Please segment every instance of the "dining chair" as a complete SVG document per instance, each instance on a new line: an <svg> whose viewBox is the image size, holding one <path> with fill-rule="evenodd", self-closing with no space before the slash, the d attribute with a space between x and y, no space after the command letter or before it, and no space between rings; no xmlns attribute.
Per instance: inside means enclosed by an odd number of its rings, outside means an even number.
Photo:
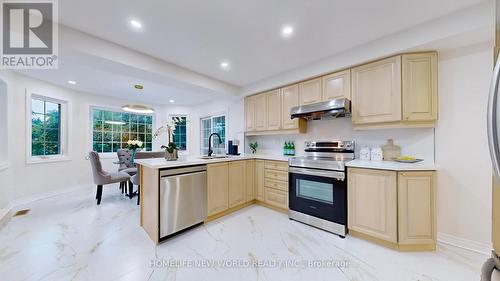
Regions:
<svg viewBox="0 0 500 281"><path fill-rule="evenodd" d="M139 159L158 158L163 158L165 157L165 153L164 151L156 152L151 152L141 151L136 153L135 159ZM141 204L140 203L140 169L138 169L136 174L130 178L133 185L137 185L138 190L137 191L138 196L137 205Z"/></svg>
<svg viewBox="0 0 500 281"><path fill-rule="evenodd" d="M119 166L118 171L127 173L131 176L132 176L136 175L137 171L137 169L135 165L132 161L132 151L128 149L118 149L117 151L117 155L119 162ZM130 181L128 182L129 188L129 192L128 197L129 195L130 199L133 197L132 188L133 190L133 185ZM120 188L122 192L123 193L124 193L124 189L126 189L127 182L122 182L124 183L120 183Z"/></svg>
<svg viewBox="0 0 500 281"><path fill-rule="evenodd" d="M92 150L89 154L89 159L91 164L94 182L97 187L96 197L97 205L100 205L102 194L103 186L105 185L130 181L130 175L124 172L113 172L111 173L104 170L98 153Z"/></svg>

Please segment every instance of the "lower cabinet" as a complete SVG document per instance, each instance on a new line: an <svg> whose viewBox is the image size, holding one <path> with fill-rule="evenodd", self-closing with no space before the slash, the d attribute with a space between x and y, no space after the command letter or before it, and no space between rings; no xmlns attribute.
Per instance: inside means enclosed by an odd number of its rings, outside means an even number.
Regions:
<svg viewBox="0 0 500 281"><path fill-rule="evenodd" d="M436 238L436 194L435 183L436 179L435 172L402 172L398 174L398 225L399 231L398 240L399 244L431 244L435 242Z"/></svg>
<svg viewBox="0 0 500 281"><path fill-rule="evenodd" d="M245 161L235 161L233 162L229 162L229 185L228 202L229 208L231 208L246 202L246 189L245 191L246 180Z"/></svg>
<svg viewBox="0 0 500 281"><path fill-rule="evenodd" d="M228 209L229 205L228 199L229 187L229 163L225 162L221 163L207 165L207 174L208 196L208 216L210 216L226 210Z"/></svg>
<svg viewBox="0 0 500 281"><path fill-rule="evenodd" d="M381 170L354 168L348 168L348 229L355 234L360 234L364 237L372 238L378 242L383 242L401 250L435 250L436 236L436 212L435 208L436 192L436 173L432 171L401 172Z"/></svg>
<svg viewBox="0 0 500 281"><path fill-rule="evenodd" d="M264 163L264 189L263 187L264 195L263 202L271 206L284 210L288 210L288 163L283 161L275 161L265 160Z"/></svg>
<svg viewBox="0 0 500 281"><path fill-rule="evenodd" d="M255 181L256 183L255 176L255 160L247 160L246 162L245 160L246 170L246 202L251 202L249 201L255 200Z"/></svg>
<svg viewBox="0 0 500 281"><path fill-rule="evenodd" d="M264 201L264 160L255 160L255 192L256 192L255 196L257 200Z"/></svg>
<svg viewBox="0 0 500 281"><path fill-rule="evenodd" d="M366 234L370 236L392 242L397 242L397 174L393 171L388 171L364 169L349 169L348 176L348 229Z"/></svg>

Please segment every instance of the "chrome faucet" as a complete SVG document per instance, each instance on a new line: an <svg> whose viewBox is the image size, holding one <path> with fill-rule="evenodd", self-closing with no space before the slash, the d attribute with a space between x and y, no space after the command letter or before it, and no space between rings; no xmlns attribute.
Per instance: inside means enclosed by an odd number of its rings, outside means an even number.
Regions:
<svg viewBox="0 0 500 281"><path fill-rule="evenodd" d="M212 147L212 143L211 141L213 136L215 135L217 136L219 140L219 144L222 144L222 140L219 134L217 133L212 133L209 137L209 146L208 155L209 157L212 156L213 152Z"/></svg>

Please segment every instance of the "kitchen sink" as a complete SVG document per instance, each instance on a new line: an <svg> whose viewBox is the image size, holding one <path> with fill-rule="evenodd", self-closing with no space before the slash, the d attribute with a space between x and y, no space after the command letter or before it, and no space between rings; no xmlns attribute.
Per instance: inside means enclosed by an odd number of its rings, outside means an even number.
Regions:
<svg viewBox="0 0 500 281"><path fill-rule="evenodd" d="M201 156L200 159L204 159L207 160L212 159L216 159L229 158L229 156L223 155L215 155L211 156Z"/></svg>

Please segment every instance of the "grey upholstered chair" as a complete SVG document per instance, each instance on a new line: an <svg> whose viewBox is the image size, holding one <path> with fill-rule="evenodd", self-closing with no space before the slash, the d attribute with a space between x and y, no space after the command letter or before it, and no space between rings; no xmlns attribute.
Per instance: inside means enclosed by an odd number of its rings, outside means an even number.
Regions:
<svg viewBox="0 0 500 281"><path fill-rule="evenodd" d="M137 169L134 163L132 163L131 158L132 154L131 150L127 149L117 149L117 154L120 165L118 169L118 171L127 173L131 176L133 176L137 173ZM128 182L129 184L129 192L128 196L132 199L132 192L133 186L131 182ZM122 182L121 184L120 182L120 188L122 192L123 194L124 192L125 187L126 189L127 182Z"/></svg>
<svg viewBox="0 0 500 281"><path fill-rule="evenodd" d="M89 153L89 159L91 164L94 182L97 186L97 194L96 192L97 205L100 205L102 194L103 185L109 185L107 184L126 182L130 180L130 175L124 172L117 172L111 173L107 172L102 168L102 164L98 153L94 151Z"/></svg>
<svg viewBox="0 0 500 281"><path fill-rule="evenodd" d="M136 153L135 159L139 159L156 158L161 158L165 157L165 153L164 151L158 152L142 152L142 151ZM138 190L137 192L138 196L137 205L139 205L140 201L140 169L138 169L136 175L132 176L131 181L133 185L137 185L138 186Z"/></svg>

